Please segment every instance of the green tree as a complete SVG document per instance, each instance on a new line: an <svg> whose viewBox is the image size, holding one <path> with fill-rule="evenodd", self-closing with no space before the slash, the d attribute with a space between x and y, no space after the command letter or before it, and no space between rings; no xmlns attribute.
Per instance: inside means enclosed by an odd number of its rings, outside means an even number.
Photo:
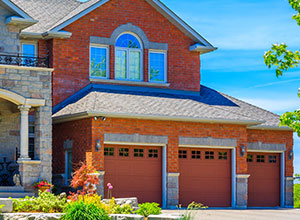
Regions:
<svg viewBox="0 0 300 220"><path fill-rule="evenodd" d="M283 43L281 44L273 44L270 50L264 54L264 59L265 63L269 68L276 67L276 77L282 76L283 72L298 66L300 61L300 51L294 51L288 50L288 46ZM300 110L296 110L293 112L287 112L283 114L280 118L280 126L287 126L293 129L298 135L300 138ZM300 0L289 0L289 3L293 9L297 12L292 18L297 21L298 26L300 26ZM300 90L297 95L300 97Z"/></svg>

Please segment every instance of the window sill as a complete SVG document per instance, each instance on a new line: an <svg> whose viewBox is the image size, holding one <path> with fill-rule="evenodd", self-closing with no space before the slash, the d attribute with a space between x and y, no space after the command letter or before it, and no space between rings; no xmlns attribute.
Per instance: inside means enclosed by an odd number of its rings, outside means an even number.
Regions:
<svg viewBox="0 0 300 220"><path fill-rule="evenodd" d="M170 83L157 83L149 82L131 81L119 80L107 79L93 78L89 78L90 81L93 82L109 83L114 84L135 85L142 86L164 87L169 87L170 85Z"/></svg>

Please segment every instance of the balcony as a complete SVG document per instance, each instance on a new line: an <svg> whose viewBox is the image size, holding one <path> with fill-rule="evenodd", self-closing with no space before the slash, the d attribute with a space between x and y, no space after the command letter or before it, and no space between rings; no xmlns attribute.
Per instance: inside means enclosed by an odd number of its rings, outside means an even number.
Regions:
<svg viewBox="0 0 300 220"><path fill-rule="evenodd" d="M0 65L12 65L30 67L40 67L49 68L49 58L48 56L43 58L39 57L25 56L27 55L19 54L14 54L0 53Z"/></svg>

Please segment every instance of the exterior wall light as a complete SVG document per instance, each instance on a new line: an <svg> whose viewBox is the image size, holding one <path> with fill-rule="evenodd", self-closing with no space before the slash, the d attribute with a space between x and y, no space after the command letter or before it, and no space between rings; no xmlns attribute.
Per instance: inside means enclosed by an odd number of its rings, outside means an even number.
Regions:
<svg viewBox="0 0 300 220"><path fill-rule="evenodd" d="M100 152L99 151L101 147L100 143L100 139L97 140L96 149L95 147L96 152Z"/></svg>
<svg viewBox="0 0 300 220"><path fill-rule="evenodd" d="M291 150L289 151L288 160L292 160L294 155L294 154L293 150Z"/></svg>
<svg viewBox="0 0 300 220"><path fill-rule="evenodd" d="M244 156L246 152L245 145L241 145L240 148L240 155L243 157Z"/></svg>

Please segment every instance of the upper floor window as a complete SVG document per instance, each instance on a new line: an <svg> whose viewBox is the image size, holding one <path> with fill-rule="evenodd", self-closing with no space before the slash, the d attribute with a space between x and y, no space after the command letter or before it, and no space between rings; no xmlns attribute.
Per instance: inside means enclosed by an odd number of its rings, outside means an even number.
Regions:
<svg viewBox="0 0 300 220"><path fill-rule="evenodd" d="M120 35L115 44L116 49L115 54L115 79L124 80L131 80L140 81L143 79L142 68L143 63L142 62L142 51L143 53L142 47L140 42L134 35L127 33Z"/></svg>
<svg viewBox="0 0 300 220"><path fill-rule="evenodd" d="M151 82L162 83L166 83L167 81L167 56L166 52L162 52L150 51L149 54L149 81Z"/></svg>
<svg viewBox="0 0 300 220"><path fill-rule="evenodd" d="M37 47L35 43L33 43L25 42L21 44L21 50L23 58L22 59L23 65L28 66L35 66L35 63L36 59L35 59L37 55Z"/></svg>
<svg viewBox="0 0 300 220"><path fill-rule="evenodd" d="M90 75L91 77L104 78L108 78L109 76L109 66L108 59L109 61L108 54L108 47L99 45L91 45L90 48Z"/></svg>

